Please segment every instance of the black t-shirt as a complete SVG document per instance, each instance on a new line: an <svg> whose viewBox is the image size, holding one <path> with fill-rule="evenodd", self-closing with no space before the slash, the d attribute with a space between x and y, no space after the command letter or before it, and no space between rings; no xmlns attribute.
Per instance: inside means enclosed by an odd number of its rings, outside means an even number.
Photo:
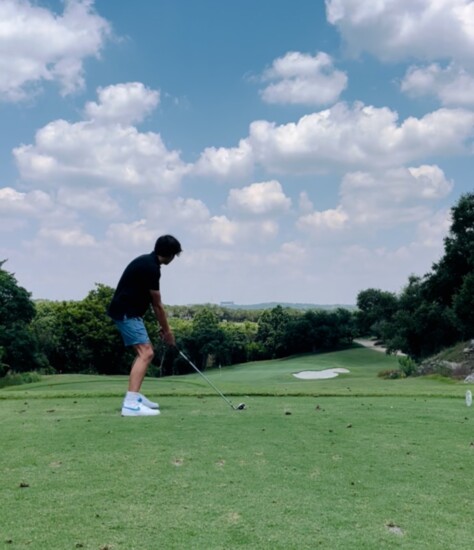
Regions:
<svg viewBox="0 0 474 550"><path fill-rule="evenodd" d="M150 306L151 300L150 290L159 290L160 270L160 265L156 255L153 251L152 253L139 256L135 259L127 266L120 279L112 300L109 306L108 311L109 316L120 321L125 315L128 317L142 317Z"/></svg>

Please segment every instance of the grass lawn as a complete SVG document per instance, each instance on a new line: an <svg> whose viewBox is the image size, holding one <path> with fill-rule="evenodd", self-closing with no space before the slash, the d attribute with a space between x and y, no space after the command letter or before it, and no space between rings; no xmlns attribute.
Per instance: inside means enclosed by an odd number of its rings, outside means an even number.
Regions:
<svg viewBox="0 0 474 550"><path fill-rule="evenodd" d="M146 381L145 391L160 401L162 416L151 418L120 418L119 409L125 382L123 377L46 376L41 383L0 390L0 421L2 437L0 460L1 485L0 548L63 550L81 548L93 550L248 549L442 549L471 546L472 486L470 479L474 458L473 412L463 401L466 385L430 379L382 380L375 373L396 365L396 360L374 351L357 348L341 352L247 365L205 373L235 402L245 401L249 409L234 412L197 375ZM329 380L298 380L291 375L294 371L346 367L352 372Z"/></svg>

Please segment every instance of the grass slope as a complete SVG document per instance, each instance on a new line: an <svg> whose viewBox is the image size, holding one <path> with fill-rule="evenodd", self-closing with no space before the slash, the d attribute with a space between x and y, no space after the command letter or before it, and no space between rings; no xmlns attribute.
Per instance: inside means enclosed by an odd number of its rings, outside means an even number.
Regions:
<svg viewBox="0 0 474 550"><path fill-rule="evenodd" d="M2 427L0 548L62 550L80 548L95 550L174 549L341 549L445 549L471 545L471 485L468 480L474 459L473 415L461 399L467 386L433 380L381 380L375 374L395 360L370 350L354 349L337 353L294 358L207 372L218 386L244 398L249 410L234 412L195 375L179 379L147 380L147 390L158 397L164 413L158 418L120 418L119 407L125 381L123 377L52 377L36 385L0 390L0 423ZM297 370L347 367L352 373L329 380L300 381L291 375Z"/></svg>
<svg viewBox="0 0 474 550"><path fill-rule="evenodd" d="M378 372L398 367L398 359L366 348L355 346L344 350L335 352L297 356L278 360L256 362L205 371L205 375L224 393L233 396L259 395L266 396L278 395L311 396L381 396L390 395L413 396L459 396L463 387L461 383L434 377L413 378L388 381L377 377ZM57 375L44 376L41 382L24 386L13 386L0 390L0 400L6 398L80 396L86 395L105 396L121 396L126 386L126 376ZM187 376L145 379L144 391L152 396L176 396L215 395L214 390L195 372ZM329 368L347 368L351 373L340 375L335 379L321 380L300 380L292 375L302 370L324 370Z"/></svg>

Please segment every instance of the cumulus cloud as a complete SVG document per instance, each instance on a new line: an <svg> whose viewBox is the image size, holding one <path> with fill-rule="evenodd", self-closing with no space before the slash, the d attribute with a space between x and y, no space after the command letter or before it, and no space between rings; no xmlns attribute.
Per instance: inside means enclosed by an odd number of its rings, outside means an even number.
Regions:
<svg viewBox="0 0 474 550"><path fill-rule="evenodd" d="M149 228L147 220L143 219L128 223L114 223L110 225L106 233L106 239L111 242L113 242L114 247L121 248L127 248L131 246L135 249L146 247L152 249L157 236L154 230Z"/></svg>
<svg viewBox="0 0 474 550"><path fill-rule="evenodd" d="M444 210L436 213L427 219L422 221L418 224L416 232L417 242L423 247L441 250L444 239L448 233L452 222L451 213L449 210Z"/></svg>
<svg viewBox="0 0 474 550"><path fill-rule="evenodd" d="M274 238L278 234L279 226L277 222L273 219L250 220L234 219L228 217L224 215L211 216L209 223L194 228L194 232L205 242L227 246L241 246L247 243L256 243L263 244Z"/></svg>
<svg viewBox="0 0 474 550"><path fill-rule="evenodd" d="M438 155L442 156L464 153L470 149L474 132L474 112L460 108L442 108L418 118L412 116L400 121L397 112L387 107L379 108L359 102L350 105L341 101L330 108L303 116L295 122L280 125L266 120L258 120L251 123L248 137L241 140L237 148L206 149L192 169L192 173L225 178L232 175L244 176L260 165L270 174L319 174L331 171L364 170L377 170L401 166Z"/></svg>
<svg viewBox="0 0 474 550"><path fill-rule="evenodd" d="M446 68L437 63L433 63L428 66L420 67L413 66L409 68L401 84L401 90L409 95L413 97L432 96L436 97L443 105L452 106L452 105L470 107L474 106L474 75L463 68L451 62Z"/></svg>
<svg viewBox="0 0 474 550"><path fill-rule="evenodd" d="M89 214L93 214L101 218L111 218L121 214L121 209L119 205L108 193L105 189L90 189L60 188L57 194L57 200L59 204L75 210L81 210Z"/></svg>
<svg viewBox="0 0 474 550"><path fill-rule="evenodd" d="M263 242L275 236L278 232L278 224L272 216L277 216L280 210L269 210L264 214L249 216L247 211L232 211L233 216L212 212L202 200L191 198L176 197L172 198L160 196L154 199L140 202L140 207L144 216L148 221L148 226L158 233L165 231L188 235L188 240L192 241L191 247L195 246L200 247L203 243L221 245L225 247L239 243L257 240Z"/></svg>
<svg viewBox="0 0 474 550"><path fill-rule="evenodd" d="M474 4L469 0L379 0L372 2L362 2L358 0L326 0L326 11L328 21L337 27L347 45L347 50L356 55L364 51L368 52L385 61L395 61L405 59L418 59L430 61L437 59L453 59L472 64L472 51L474 47Z"/></svg>
<svg viewBox="0 0 474 550"><path fill-rule="evenodd" d="M284 242L276 252L268 255L267 261L271 264L288 265L305 263L308 257L308 252L304 245L296 241L289 242Z"/></svg>
<svg viewBox="0 0 474 550"><path fill-rule="evenodd" d="M352 224L365 224L390 225L421 220L431 212L429 202L447 196L452 189L453 185L452 181L446 179L444 172L437 166L422 165L418 167L392 169L377 175L373 174L360 172L347 174L343 179L341 190L341 203L343 210L349 214Z"/></svg>
<svg viewBox="0 0 474 550"><path fill-rule="evenodd" d="M98 88L98 102L88 102L85 107L85 114L88 119L102 124L113 123L128 125L141 122L145 117L155 109L159 102L160 98L160 92L146 87L141 82L132 82L108 86L105 88Z"/></svg>
<svg viewBox="0 0 474 550"><path fill-rule="evenodd" d="M441 155L465 151L466 142L471 139L474 131L474 113L463 109L441 109L428 114L421 118L410 117L399 123L397 113L387 108L377 108L357 102L352 107L340 102L329 109L303 116L299 121L278 126L274 123L262 120L253 122L250 127L249 141L256 161L270 171L278 173L295 173L299 174L322 173L331 169L338 170L360 168L371 169L398 166L436 154Z"/></svg>
<svg viewBox="0 0 474 550"><path fill-rule="evenodd" d="M340 193L340 203L336 208L306 213L298 219L297 226L300 230L314 236L333 234L339 234L344 230L362 229L366 227L372 229L399 225L405 223L420 223L431 216L433 202L448 195L452 189L454 183L447 179L443 171L437 166L422 165L418 167L392 169L377 173L359 172L348 173L343 177Z"/></svg>
<svg viewBox="0 0 474 550"><path fill-rule="evenodd" d="M96 241L93 235L85 232L79 228L54 228L44 227L39 230L38 237L41 240L49 240L56 244L67 247L90 247L96 245Z"/></svg>
<svg viewBox="0 0 474 550"><path fill-rule="evenodd" d="M52 208L53 204L49 195L41 191L36 190L26 193L18 191L10 187L0 188L0 213L4 216L30 215L35 216L41 215Z"/></svg>
<svg viewBox="0 0 474 550"><path fill-rule="evenodd" d="M237 224L225 216L213 216L210 221L209 232L212 240L220 243L229 245L233 244L238 233L239 229Z"/></svg>
<svg viewBox="0 0 474 550"><path fill-rule="evenodd" d="M299 196L299 208L302 213L308 213L312 212L314 208L313 203L310 199L306 191L302 191Z"/></svg>
<svg viewBox="0 0 474 550"><path fill-rule="evenodd" d="M291 199L284 194L281 184L275 180L265 182L255 183L240 189L233 189L230 191L227 203L229 208L234 211L245 215L262 216L273 215L277 213L287 211L291 205Z"/></svg>
<svg viewBox="0 0 474 550"><path fill-rule="evenodd" d="M41 182L47 185L59 182L63 185L97 185L122 187L130 190L137 189L167 192L175 190L179 185L183 176L189 169L181 159L179 151L168 150L159 133L140 133L135 126L127 125L131 120L140 120L159 99L154 92L134 83L109 87L98 92L101 97L99 103L89 104L85 111L88 116L95 115L97 119L71 123L64 120L56 120L37 131L34 144L17 147L13 152L21 177L25 180Z"/></svg>
<svg viewBox="0 0 474 550"><path fill-rule="evenodd" d="M43 81L55 81L59 83L62 95L66 95L84 86L83 65L85 60L90 57L97 57L111 31L110 24L93 10L93 0L66 0L63 15L58 15L47 9L37 6L34 2L27 0L1 0L0 7L1 30L0 35L0 98L11 101L21 100L29 96Z"/></svg>
<svg viewBox="0 0 474 550"><path fill-rule="evenodd" d="M199 200L199 199L179 197L172 201L172 206L171 215L176 218L180 225L185 224L192 228L197 223L207 222L210 215L209 210L203 201Z"/></svg>
<svg viewBox="0 0 474 550"><path fill-rule="evenodd" d="M332 57L324 52L320 52L314 56L298 52L289 52L284 56L275 60L270 68L263 73L262 80L267 81L274 81L261 91L261 98L268 103L315 105L324 105L335 102L347 84L347 77L345 73L334 68Z"/></svg>
<svg viewBox="0 0 474 550"><path fill-rule="evenodd" d="M208 222L211 216L210 211L203 201L198 199L178 197L172 198L165 196L155 196L154 198L140 201L139 206L145 218L154 223L155 228L162 230L165 228L178 228L181 230L187 229L192 230L199 226Z"/></svg>
<svg viewBox="0 0 474 550"><path fill-rule="evenodd" d="M312 234L319 234L328 230L331 231L338 231L344 229L347 225L349 219L348 215L340 205L335 209L330 209L323 211L317 211L301 216L297 223L298 228L303 231Z"/></svg>
<svg viewBox="0 0 474 550"><path fill-rule="evenodd" d="M249 175L253 168L253 158L250 145L245 140L241 140L238 147L233 148L215 147L207 147L201 154L198 160L193 167L193 173L200 176L216 177L219 180L239 180L243 179Z"/></svg>

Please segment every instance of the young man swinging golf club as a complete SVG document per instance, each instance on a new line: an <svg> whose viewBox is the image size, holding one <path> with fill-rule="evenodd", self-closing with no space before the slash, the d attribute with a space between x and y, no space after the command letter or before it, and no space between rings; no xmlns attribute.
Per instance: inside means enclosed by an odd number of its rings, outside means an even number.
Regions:
<svg viewBox="0 0 474 550"><path fill-rule="evenodd" d="M154 350L143 321L144 316L150 305L161 328L160 333L165 343L171 346L175 346L175 338L168 324L167 317L161 298L160 286L161 266L169 264L182 250L179 241L171 235L163 235L157 239L153 252L136 257L125 269L120 279L112 300L108 308L108 314L114 322L122 336L125 346L133 346L136 356L131 368L128 389L122 405L122 416L154 416L160 414L159 405L149 400L140 392L142 383L148 368L154 356Z"/></svg>

